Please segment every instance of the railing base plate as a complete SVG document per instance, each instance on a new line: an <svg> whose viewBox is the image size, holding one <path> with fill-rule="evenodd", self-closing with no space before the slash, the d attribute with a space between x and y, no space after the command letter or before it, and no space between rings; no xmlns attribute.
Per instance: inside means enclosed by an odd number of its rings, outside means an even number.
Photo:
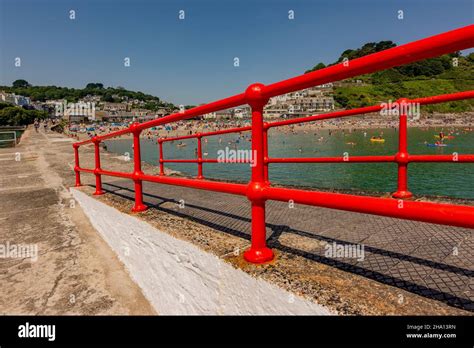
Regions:
<svg viewBox="0 0 474 348"><path fill-rule="evenodd" d="M249 250L245 251L243 255L245 260L252 263L259 264L271 261L274 257L274 255L273 251L269 248L264 248L254 249L250 248Z"/></svg>
<svg viewBox="0 0 474 348"><path fill-rule="evenodd" d="M145 205L144 204L140 205L136 205L132 208L132 212L137 213L137 212L141 212L146 210L149 208Z"/></svg>
<svg viewBox="0 0 474 348"><path fill-rule="evenodd" d="M397 191L392 194L392 197L398 199L407 199L412 197L414 195L411 192L407 191Z"/></svg>

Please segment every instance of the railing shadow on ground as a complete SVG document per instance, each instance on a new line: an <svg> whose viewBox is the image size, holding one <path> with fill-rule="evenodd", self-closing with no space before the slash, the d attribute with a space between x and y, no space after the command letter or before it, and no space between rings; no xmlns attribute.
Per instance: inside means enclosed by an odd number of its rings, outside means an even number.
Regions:
<svg viewBox="0 0 474 348"><path fill-rule="evenodd" d="M270 247L313 261L373 280L408 291L426 298L433 299L454 307L474 312L474 301L467 298L460 297L455 294L428 287L413 281L398 278L388 274L375 271L358 265L327 257L314 251L301 250L281 243L280 238L283 233L293 234L327 243L336 243L340 245L354 244L354 242L311 233L286 226L267 223L267 227L272 231L268 241ZM198 223L216 230L245 239L250 241L250 230L248 233L234 228L230 228L201 217L197 217L184 212L163 207L163 203L180 203L175 199L143 192L143 196L162 201L155 204L148 202L150 208ZM371 253L384 256L402 261L406 261L438 270L452 273L468 277L474 277L474 271L459 267L383 249L364 244L365 250ZM186 203L187 207L242 221L251 224L251 219L243 216L194 204ZM135 193L133 189L113 183L104 183L104 191L133 202L134 196L117 192L124 191Z"/></svg>

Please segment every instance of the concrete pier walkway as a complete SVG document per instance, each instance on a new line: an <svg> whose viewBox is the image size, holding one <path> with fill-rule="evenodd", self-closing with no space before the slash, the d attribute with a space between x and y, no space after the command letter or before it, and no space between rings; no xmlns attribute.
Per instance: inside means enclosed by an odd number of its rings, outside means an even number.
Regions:
<svg viewBox="0 0 474 348"><path fill-rule="evenodd" d="M58 156L59 148L71 147L71 140L55 134L37 133L31 129L26 131L21 142L17 147L0 149L0 244L2 252L0 259L0 314L79 314L83 315L104 314L150 314L155 313L137 286L131 279L115 255L88 222L81 209L72 199L66 188L61 175L63 170L70 172L64 159ZM32 252L20 254L16 251L21 247Z"/></svg>

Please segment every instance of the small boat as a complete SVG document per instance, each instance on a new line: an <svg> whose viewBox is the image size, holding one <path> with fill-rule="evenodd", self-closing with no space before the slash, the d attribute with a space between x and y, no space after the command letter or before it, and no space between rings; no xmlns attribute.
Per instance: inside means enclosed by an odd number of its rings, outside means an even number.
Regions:
<svg viewBox="0 0 474 348"><path fill-rule="evenodd" d="M371 142L384 143L385 141L385 139L381 138L376 138L372 137L370 140Z"/></svg>
<svg viewBox="0 0 474 348"><path fill-rule="evenodd" d="M443 143L438 144L434 143L434 144L427 143L426 146L431 147L445 147L449 145L447 144L441 144Z"/></svg>
<svg viewBox="0 0 474 348"><path fill-rule="evenodd" d="M185 143L180 143L176 145L178 146L176 147L184 147L188 145Z"/></svg>

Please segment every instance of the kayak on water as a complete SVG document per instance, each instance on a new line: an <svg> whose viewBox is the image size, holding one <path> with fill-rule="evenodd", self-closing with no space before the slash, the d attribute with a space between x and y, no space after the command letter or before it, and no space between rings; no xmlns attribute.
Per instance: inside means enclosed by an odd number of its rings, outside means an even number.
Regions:
<svg viewBox="0 0 474 348"><path fill-rule="evenodd" d="M385 139L378 137L373 137L369 140L372 142L376 142L383 143L385 142Z"/></svg>
<svg viewBox="0 0 474 348"><path fill-rule="evenodd" d="M426 145L429 147L445 147L450 145L447 144L433 144L427 143Z"/></svg>

